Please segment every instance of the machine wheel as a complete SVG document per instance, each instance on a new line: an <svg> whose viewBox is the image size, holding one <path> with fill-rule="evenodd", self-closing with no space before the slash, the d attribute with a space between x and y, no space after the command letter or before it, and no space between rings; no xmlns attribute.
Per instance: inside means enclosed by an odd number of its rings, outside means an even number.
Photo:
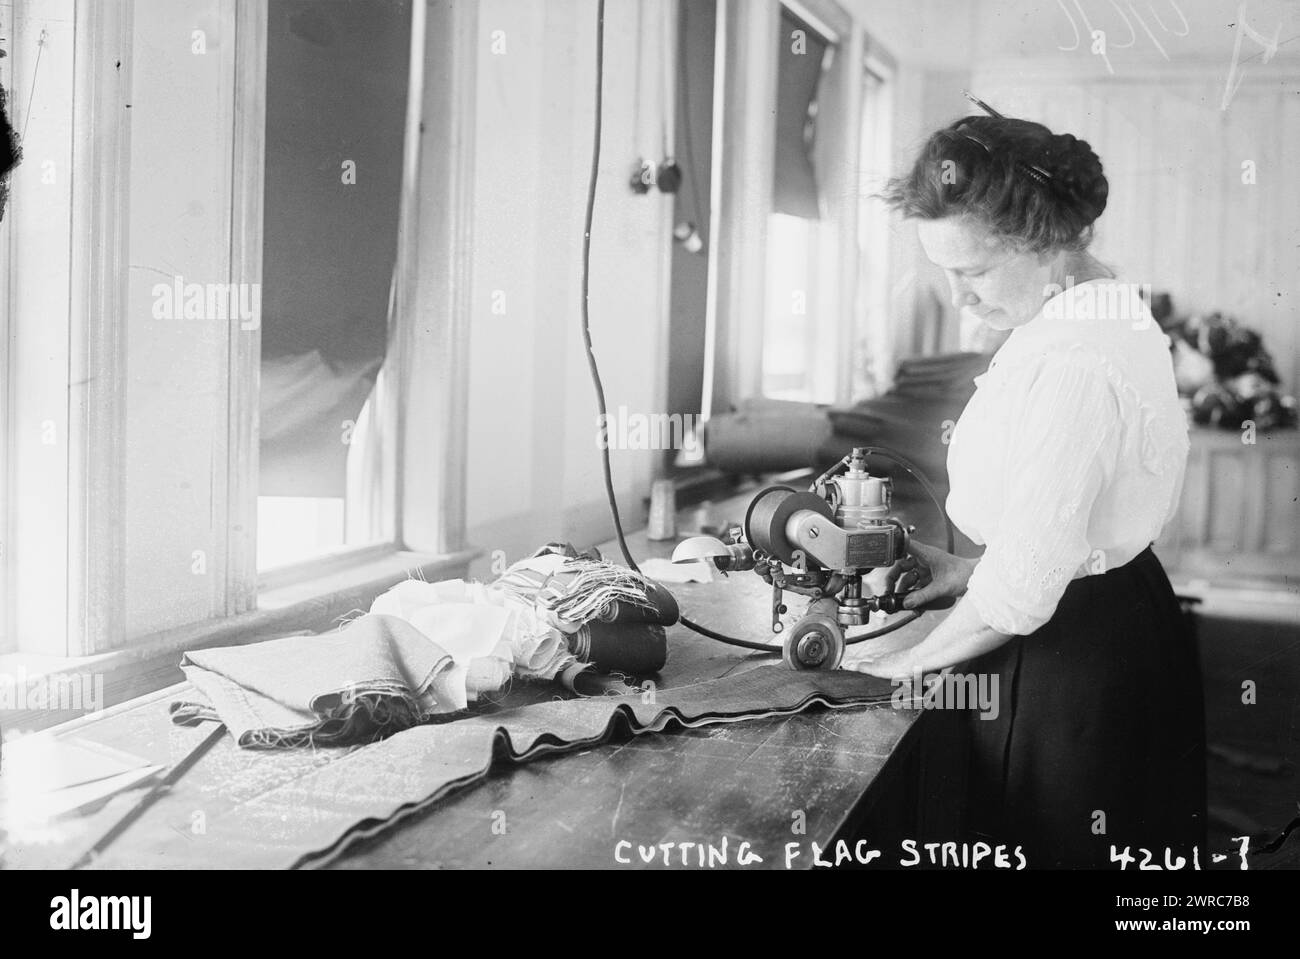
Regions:
<svg viewBox="0 0 1300 959"><path fill-rule="evenodd" d="M813 611L801 618L784 640L782 658L787 667L796 670L836 669L841 663L846 647L843 631L834 618L820 611Z"/></svg>

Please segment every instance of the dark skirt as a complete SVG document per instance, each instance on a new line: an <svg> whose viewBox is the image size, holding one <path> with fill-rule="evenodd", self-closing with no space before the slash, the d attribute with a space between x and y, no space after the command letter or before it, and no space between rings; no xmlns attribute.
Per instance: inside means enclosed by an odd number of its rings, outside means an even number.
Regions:
<svg viewBox="0 0 1300 959"><path fill-rule="evenodd" d="M1133 859L1125 868L1136 870L1149 850L1149 865L1192 867L1194 849L1200 868L1206 868L1206 779L1203 687L1195 639L1161 563L1149 547L1127 565L1071 582L1051 620L1031 635L1016 638L957 671L997 674L999 707L997 718L981 719L977 711L963 712L959 720L969 747L967 833L972 840L1021 846L1030 868L1121 868L1117 857L1126 846Z"/></svg>

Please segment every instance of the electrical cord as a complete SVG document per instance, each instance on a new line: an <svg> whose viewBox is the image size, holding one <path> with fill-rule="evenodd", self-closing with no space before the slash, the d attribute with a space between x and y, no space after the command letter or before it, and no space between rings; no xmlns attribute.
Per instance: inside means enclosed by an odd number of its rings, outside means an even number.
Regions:
<svg viewBox="0 0 1300 959"><path fill-rule="evenodd" d="M601 434L602 467L605 489L619 547L627 566L637 573L641 572L627 544L613 483L607 431L607 403L594 352L590 328L590 253L601 148L603 105L604 41L605 0L597 0L595 121L593 147L584 225L581 289L582 298L581 311L582 329L589 369L596 396ZM770 645L726 636L694 623L682 614L679 618L684 625L700 634L724 643L771 654L780 652Z"/></svg>
<svg viewBox="0 0 1300 959"><path fill-rule="evenodd" d="M584 223L581 281L581 324L588 365L597 401L604 485L619 547L625 562L635 572L642 573L627 544L613 483L607 431L608 425L607 402L594 351L590 327L590 275L591 241L600 162L603 119L604 36L605 0L597 0L594 137ZM947 535L947 552L953 552L954 537L952 524L932 487L917 468L898 455L880 448L866 447L867 455L879 455L893 460L916 479L943 517ZM771 645L729 636L695 623L684 615L679 615L680 623L699 634L725 644L771 655L779 655L781 650ZM922 614L914 609L910 614L870 632L846 641L846 645L860 643L892 632L913 621Z"/></svg>
<svg viewBox="0 0 1300 959"><path fill-rule="evenodd" d="M619 546L629 566L639 573L639 568L632 559L627 545L613 486L608 437L608 419L606 399L594 352L590 328L590 276L591 242L601 149L603 118L604 35L605 0L598 0L596 39L596 77L594 138L585 213L581 279L581 315L582 329L589 369L596 395L602 455L603 478Z"/></svg>

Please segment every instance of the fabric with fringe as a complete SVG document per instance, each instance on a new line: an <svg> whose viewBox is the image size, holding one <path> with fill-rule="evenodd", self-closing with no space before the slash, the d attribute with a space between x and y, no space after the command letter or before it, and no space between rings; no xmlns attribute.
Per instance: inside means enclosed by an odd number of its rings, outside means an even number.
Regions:
<svg viewBox="0 0 1300 959"><path fill-rule="evenodd" d="M219 717L241 746L255 748L364 743L424 721L451 699L454 686L448 684L454 659L408 623L389 615L362 616L337 632L316 636L294 636L255 644L191 651L183 656L181 669L200 695L177 700L170 708L174 722Z"/></svg>
<svg viewBox="0 0 1300 959"><path fill-rule="evenodd" d="M567 634L575 633L587 622L608 617L617 603L650 609L652 605L647 597L648 585L643 577L629 568L603 561L595 549L580 555L568 544L548 544L532 556L513 564L493 585L497 588L535 606L551 626Z"/></svg>

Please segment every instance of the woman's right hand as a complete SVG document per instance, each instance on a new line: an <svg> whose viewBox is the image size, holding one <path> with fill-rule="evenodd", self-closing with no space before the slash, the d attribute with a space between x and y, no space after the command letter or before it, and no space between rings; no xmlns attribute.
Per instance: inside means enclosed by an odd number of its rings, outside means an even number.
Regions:
<svg viewBox="0 0 1300 959"><path fill-rule="evenodd" d="M909 556L895 563L884 575L885 592L904 592L903 608L913 609L932 604L942 599L959 597L966 591L967 583L979 560L962 558L938 548L914 540L909 543Z"/></svg>

